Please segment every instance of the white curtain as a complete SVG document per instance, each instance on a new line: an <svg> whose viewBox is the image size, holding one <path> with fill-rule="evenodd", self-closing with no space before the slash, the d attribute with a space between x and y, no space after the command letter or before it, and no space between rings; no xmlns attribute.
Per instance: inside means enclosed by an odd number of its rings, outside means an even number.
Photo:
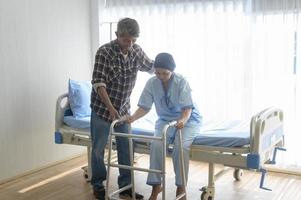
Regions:
<svg viewBox="0 0 301 200"><path fill-rule="evenodd" d="M298 12L300 8L300 0L262 0L260 1L256 0L254 3L250 26L250 41L251 53L250 62L248 68L250 72L250 104L251 110L259 110L269 105L278 107L284 110L286 142L287 152L281 153L284 166L293 168L301 166L301 158L297 154L301 137L297 132L297 121L301 122L299 116L301 112L296 110L300 104L297 99L298 90L300 94L300 85L297 86L298 75L300 78L300 72L296 69L301 67L298 62L301 57L300 50L301 37L299 28L301 24L298 18Z"/></svg>
<svg viewBox="0 0 301 200"><path fill-rule="evenodd" d="M201 2L195 1L183 3L176 1L155 1L142 1L137 5L137 1L115 1L108 1L108 5L100 17L103 22L115 22L125 16L132 17L138 20L141 30L141 35L137 41L149 55L153 58L160 52L168 52L172 53L177 63L177 67L176 71L187 77L194 91L195 100L206 118L222 119L229 118L240 118L244 117L244 95L245 86L243 76L244 72L245 48L245 37L247 29L247 21L243 14L243 4L239 1L227 1Z"/></svg>
<svg viewBox="0 0 301 200"><path fill-rule="evenodd" d="M103 2L100 14L100 40L102 44L110 40L110 23L114 32L117 24L107 22L116 22L123 17L131 17L136 19L140 25L141 33L137 42L152 59L160 52L170 52L174 56L177 65L176 72L183 74L188 80L193 90L194 99L198 105L205 119L221 120L226 119L248 119L254 114L267 107L275 106L283 109L285 113L285 127L288 151L282 161L287 165L301 166L301 160L294 153L301 138L295 127L297 121L301 122L297 114L301 114L300 97L300 66L301 34L300 22L298 11L301 6L300 0L192 0L188 1L180 0L112 0ZM131 104L136 104L145 82L149 75L140 73ZM115 36L113 31L113 40Z"/></svg>

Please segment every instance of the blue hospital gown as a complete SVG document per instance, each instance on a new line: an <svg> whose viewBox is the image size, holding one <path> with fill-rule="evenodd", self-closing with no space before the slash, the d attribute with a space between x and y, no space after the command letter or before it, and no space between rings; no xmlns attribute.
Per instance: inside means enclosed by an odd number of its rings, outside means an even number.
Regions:
<svg viewBox="0 0 301 200"><path fill-rule="evenodd" d="M174 73L173 74L169 82L167 90L165 92L162 82L156 76L149 79L140 97L139 101L138 106L143 108L146 110L150 110L154 102L156 111L159 118L158 121L170 121L177 120L181 115L182 109L187 108L192 108L192 113L190 118L188 122L187 121L187 126L201 123L202 118L194 104L191 95L191 89L188 83L184 78L184 77L178 74Z"/></svg>
<svg viewBox="0 0 301 200"><path fill-rule="evenodd" d="M162 131L164 126L171 121L175 121L179 119L181 115L182 109L188 108L192 108L192 112L190 117L184 128L182 130L184 157L184 162L186 177L188 177L189 155L189 151L194 137L199 134L202 118L194 104L192 99L190 86L183 76L173 73L168 84L167 90L165 90L161 81L155 76L148 80L138 102L138 106L146 110L150 110L153 104L155 105L156 112L158 116L155 127L155 136L162 136ZM178 186L182 185L182 182L180 174L179 151L179 146L177 137L175 137L176 129L172 127L168 129L167 136L167 144L174 144L172 154L174 169L176 176L176 185ZM162 142L158 141L152 141L150 159L150 169L162 169ZM149 185L161 184L161 178L159 174L153 173L149 173L147 181Z"/></svg>

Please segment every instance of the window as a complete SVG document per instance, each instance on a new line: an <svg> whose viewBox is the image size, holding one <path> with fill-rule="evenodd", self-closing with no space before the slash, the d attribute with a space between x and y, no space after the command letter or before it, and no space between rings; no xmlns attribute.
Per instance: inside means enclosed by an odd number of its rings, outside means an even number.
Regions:
<svg viewBox="0 0 301 200"><path fill-rule="evenodd" d="M282 1L252 0L186 1L177 0L169 1L154 1L143 0L137 1L130 0L110 1L100 13L101 24L100 29L104 30L102 22L115 22L126 16L136 18L140 25L141 35L137 42L152 59L158 52L168 52L174 55L177 66L176 72L183 74L188 80L194 92L194 99L199 106L204 118L217 119L247 119L257 112L267 107L275 106L284 110L285 119L286 139L288 147L285 163L290 165L301 166L301 159L297 160L293 152L297 149L301 137L294 128L297 120L301 121L298 115L301 115L300 96L301 90L299 66L301 41L300 18L298 11L300 5L294 0ZM132 103L137 102L144 85L138 83L133 94ZM148 75L140 73L138 82L146 79ZM100 40L104 44L104 38L101 31ZM106 35L109 30L105 30Z"/></svg>

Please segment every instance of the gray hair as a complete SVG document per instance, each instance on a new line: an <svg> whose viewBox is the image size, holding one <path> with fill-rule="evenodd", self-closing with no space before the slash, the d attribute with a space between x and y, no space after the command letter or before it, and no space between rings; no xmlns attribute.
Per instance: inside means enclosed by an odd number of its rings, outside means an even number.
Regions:
<svg viewBox="0 0 301 200"><path fill-rule="evenodd" d="M139 37L140 29L139 31L139 26L136 20L135 19L127 18L122 18L124 19L120 19L117 25L117 33L116 31L117 36L122 36L126 34L127 34L133 37Z"/></svg>

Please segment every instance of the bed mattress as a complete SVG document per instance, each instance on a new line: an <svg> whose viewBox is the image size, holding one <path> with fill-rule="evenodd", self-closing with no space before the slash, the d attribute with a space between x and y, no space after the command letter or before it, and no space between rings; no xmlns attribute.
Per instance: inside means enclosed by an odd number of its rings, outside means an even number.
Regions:
<svg viewBox="0 0 301 200"><path fill-rule="evenodd" d="M210 121L204 122L201 128L200 134L196 136L193 142L193 145L202 145L224 147L239 147L250 144L250 134L249 121L244 121L233 120L229 121L220 121L218 122L214 121ZM132 124L132 134L152 136L155 124L151 119L143 118L138 120ZM64 123L68 126L73 128L82 129L86 129L90 127L90 117L80 118L76 118L72 116L64 116Z"/></svg>

